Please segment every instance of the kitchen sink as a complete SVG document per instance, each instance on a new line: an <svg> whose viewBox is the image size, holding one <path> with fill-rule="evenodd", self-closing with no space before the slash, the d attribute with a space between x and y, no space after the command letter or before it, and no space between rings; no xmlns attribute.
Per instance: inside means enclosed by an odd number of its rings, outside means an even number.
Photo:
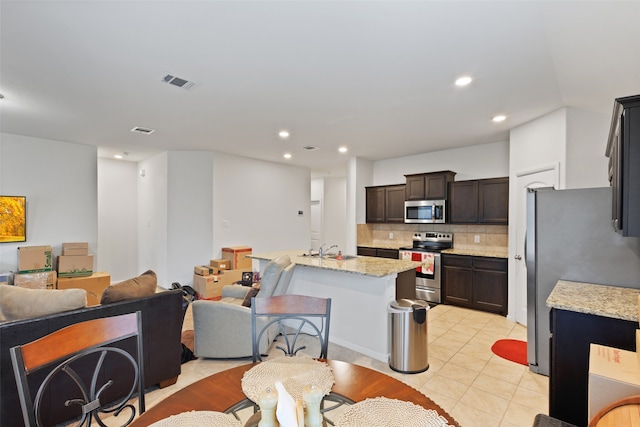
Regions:
<svg viewBox="0 0 640 427"><path fill-rule="evenodd" d="M342 255L342 260L348 260L357 258L357 256L353 255ZM324 258L338 260L337 257L339 255L329 255Z"/></svg>

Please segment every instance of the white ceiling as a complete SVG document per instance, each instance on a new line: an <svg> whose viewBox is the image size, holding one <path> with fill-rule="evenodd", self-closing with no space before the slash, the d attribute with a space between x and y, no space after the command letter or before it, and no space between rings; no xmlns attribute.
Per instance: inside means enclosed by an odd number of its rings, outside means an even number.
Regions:
<svg viewBox="0 0 640 427"><path fill-rule="evenodd" d="M507 140L509 129L566 105L610 114L615 97L640 94L640 1L589 1L239 1L12 1L0 0L0 91L5 97L0 103L0 131L10 133L95 145L102 157L128 151L127 160L136 161L165 150L211 150L308 167L317 172L339 172L350 155L374 160ZM167 73L195 82L193 89L185 90L160 82ZM454 87L454 79L465 74L475 78L467 88ZM156 130L151 136L129 132L135 125ZM277 138L279 129L288 129L292 135L286 142ZM499 112L509 117L498 125L489 120ZM342 144L350 149L346 155L336 152ZM300 148L309 145L321 148L313 152ZM282 157L287 150L294 156L290 161Z"/></svg>

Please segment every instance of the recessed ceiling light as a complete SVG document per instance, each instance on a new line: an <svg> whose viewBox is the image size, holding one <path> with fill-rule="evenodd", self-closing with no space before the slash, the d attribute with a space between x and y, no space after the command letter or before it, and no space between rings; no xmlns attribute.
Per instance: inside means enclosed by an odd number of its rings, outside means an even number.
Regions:
<svg viewBox="0 0 640 427"><path fill-rule="evenodd" d="M291 159L292 157L291 153L286 153L282 156L286 159Z"/></svg>
<svg viewBox="0 0 640 427"><path fill-rule="evenodd" d="M119 154L117 154L113 156L115 157L113 158L119 159L123 159L123 155Z"/></svg>
<svg viewBox="0 0 640 427"><path fill-rule="evenodd" d="M455 81L456 86L465 86L471 83L472 82L472 78L468 76L462 76Z"/></svg>
<svg viewBox="0 0 640 427"><path fill-rule="evenodd" d="M281 130L280 132L279 130L278 136L283 139L285 139L289 138L290 134L287 130Z"/></svg>
<svg viewBox="0 0 640 427"><path fill-rule="evenodd" d="M492 118L492 121L497 123L506 120L506 116L504 115L497 115Z"/></svg>
<svg viewBox="0 0 640 427"><path fill-rule="evenodd" d="M346 153L348 151L347 147L343 146L341 147L339 147L338 150L340 153Z"/></svg>

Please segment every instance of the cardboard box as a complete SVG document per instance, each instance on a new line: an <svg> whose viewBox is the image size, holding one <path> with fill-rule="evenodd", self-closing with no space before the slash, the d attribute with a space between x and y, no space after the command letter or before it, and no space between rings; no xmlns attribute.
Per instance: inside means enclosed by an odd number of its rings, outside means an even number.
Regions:
<svg viewBox="0 0 640 427"><path fill-rule="evenodd" d="M36 289L55 289L57 282L57 275L55 271L50 271L48 272L26 273L18 273L14 275L14 285L20 287Z"/></svg>
<svg viewBox="0 0 640 427"><path fill-rule="evenodd" d="M194 274L193 281L193 287L196 292L198 299L212 299L221 297L222 287L225 285L217 283L217 276L214 275L202 276Z"/></svg>
<svg viewBox="0 0 640 427"><path fill-rule="evenodd" d="M84 277L76 277L58 278L58 289L67 289L76 288L85 289L87 293L87 306L99 305L103 291L110 285L110 275L105 272L96 272L90 276Z"/></svg>
<svg viewBox="0 0 640 427"><path fill-rule="evenodd" d="M226 270L230 269L230 264L229 260L221 259L214 259L210 260L210 266L216 267L219 270Z"/></svg>
<svg viewBox="0 0 640 427"><path fill-rule="evenodd" d="M203 265L201 266L195 266L194 269L194 273L198 275L203 276L214 275L218 273L218 269L216 267Z"/></svg>
<svg viewBox="0 0 640 427"><path fill-rule="evenodd" d="M640 371L636 353L592 343L590 346L589 363L588 394L588 420L590 421L599 411L613 403L630 396L640 394Z"/></svg>
<svg viewBox="0 0 640 427"><path fill-rule="evenodd" d="M91 276L93 273L93 255L87 255L85 256L58 256L57 266L58 276L61 277L76 277Z"/></svg>
<svg viewBox="0 0 640 427"><path fill-rule="evenodd" d="M88 242L78 242L74 243L62 243L62 256L84 256L89 255L89 249Z"/></svg>
<svg viewBox="0 0 640 427"><path fill-rule="evenodd" d="M252 248L247 246L235 246L233 247L222 247L222 258L230 261L230 268L235 270L239 269L243 269L252 270L252 259L246 257L252 254Z"/></svg>
<svg viewBox="0 0 640 427"><path fill-rule="evenodd" d="M28 246L18 247L18 273L24 273L51 271L53 270L53 259L51 246L45 245L43 246Z"/></svg>
<svg viewBox="0 0 640 427"><path fill-rule="evenodd" d="M218 283L224 286L233 284L242 280L242 273L247 270L240 269L238 270L228 270L222 271L216 276Z"/></svg>

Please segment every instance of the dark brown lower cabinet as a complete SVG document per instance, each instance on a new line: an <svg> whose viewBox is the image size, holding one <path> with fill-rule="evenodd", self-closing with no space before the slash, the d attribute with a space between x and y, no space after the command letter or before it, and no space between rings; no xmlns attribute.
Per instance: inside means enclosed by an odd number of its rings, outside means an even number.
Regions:
<svg viewBox="0 0 640 427"><path fill-rule="evenodd" d="M367 256L376 257L377 255L377 249L372 247L359 247L361 246L357 247L357 255L363 256Z"/></svg>
<svg viewBox="0 0 640 427"><path fill-rule="evenodd" d="M380 257L384 258L399 259L399 250L397 249L377 248L373 247L369 247L357 246L357 254L363 256Z"/></svg>
<svg viewBox="0 0 640 427"><path fill-rule="evenodd" d="M442 280L443 302L449 304L506 315L508 306L508 283L507 260L503 258L496 258L458 255L442 254Z"/></svg>
<svg viewBox="0 0 640 427"><path fill-rule="evenodd" d="M630 351L635 351L635 330L639 327L636 322L558 309L551 309L550 367L549 386L549 416L579 426L588 426L588 387L589 353L590 343L598 344Z"/></svg>

